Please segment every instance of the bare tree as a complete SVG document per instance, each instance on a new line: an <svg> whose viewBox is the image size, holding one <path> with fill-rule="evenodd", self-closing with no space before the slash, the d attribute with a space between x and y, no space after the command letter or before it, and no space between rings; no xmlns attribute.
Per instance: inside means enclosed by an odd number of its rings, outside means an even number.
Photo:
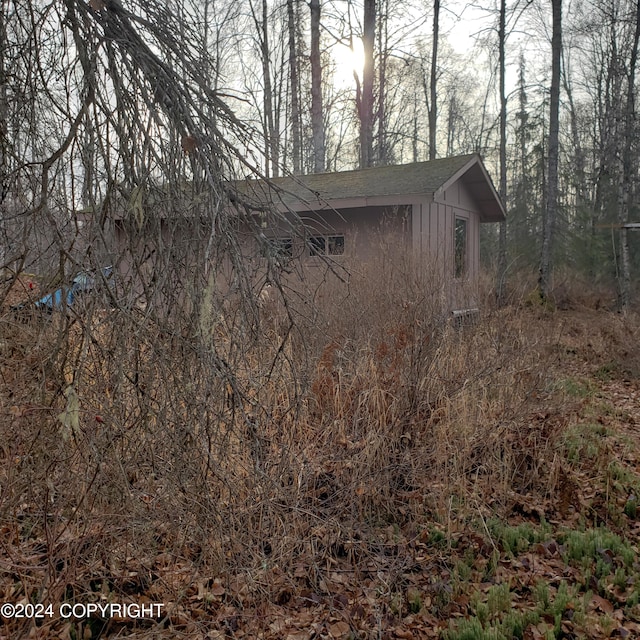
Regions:
<svg viewBox="0 0 640 640"><path fill-rule="evenodd" d="M82 270L102 275L104 266L114 264L114 284L103 286L104 299L87 298L86 308L73 307L29 328L44 355L25 397L39 403L40 415L29 438L34 465L46 470L29 487L27 500L49 545L47 585L59 596L70 575L56 567L57 540L83 538L90 520L103 532L119 508L132 516L120 519L120 531L140 549L151 543L149 532L162 530L163 546L186 544L199 548L215 563L225 553L206 544L210 536L222 540L221 530L234 518L243 531L251 531L251 517L230 506L238 494L250 495L233 477L259 448L263 426L279 419L269 415L262 396L283 370L279 364L285 350L279 334L259 341L261 319L255 295L260 276L261 216L278 216L263 200L235 180L261 173L243 150L255 149L256 131L239 121L210 81L214 61L202 43L200 3L180 7L157 0L136 0L124 6L117 0L20 1L2 4L0 72L11 80L0 87L0 135L3 226L14 215L18 233L6 239L19 241L14 263L40 273L42 287L53 274L64 287ZM3 479L1 521L6 522L25 499L17 487L10 499ZM94 541L101 557L118 558L122 540L100 534ZM55 505L48 497L47 485L70 488L76 479L76 498L68 500L57 491ZM164 506L150 511L141 498L150 489ZM278 288L279 271L271 268L273 287Z"/></svg>
<svg viewBox="0 0 640 640"><path fill-rule="evenodd" d="M276 124L273 87L271 69L271 61L273 53L270 46L269 27L269 13L267 0L262 0L260 16L251 1L250 7L256 31L262 68L263 90L262 94L263 98L263 126L265 143L266 175L278 176L280 169L279 157L280 149L279 133Z"/></svg>
<svg viewBox="0 0 640 640"><path fill-rule="evenodd" d="M311 16L311 49L310 53L311 67L311 110L313 145L313 166L315 172L325 171L325 152L324 115L322 91L322 71L320 47L321 0L311 0L310 4Z"/></svg>
<svg viewBox="0 0 640 640"><path fill-rule="evenodd" d="M377 71L378 81L378 87L377 106L375 110L376 130L376 142L375 147L376 165L386 165L389 161L388 118L387 109L388 98L387 83L389 60L389 27L388 23L390 6L388 0L379 0L378 9L379 17L377 33L378 67Z"/></svg>
<svg viewBox="0 0 640 640"><path fill-rule="evenodd" d="M507 199L507 138L506 134L507 118L507 98L505 90L506 62L505 48L506 44L506 0L500 0L498 37L499 65L499 84L500 118L499 125L500 135L499 147L500 165L499 193L504 203ZM505 303L505 294L507 263L507 220L500 222L498 256L498 275L497 298L499 306Z"/></svg>
<svg viewBox="0 0 640 640"><path fill-rule="evenodd" d="M626 104L624 114L624 134L619 183L618 202L620 229L619 241L620 245L619 301L622 309L628 310L631 300L631 264L627 224L629 223L629 214L631 197L633 168L632 164L635 117L635 78L638 54L638 47L640 36L640 0L635 6L635 27L628 71Z"/></svg>
<svg viewBox="0 0 640 640"><path fill-rule="evenodd" d="M302 135L299 90L300 92L299 68L298 53L296 16L294 4L294 0L287 0L287 15L289 58L290 90L292 153L292 158L293 172L297 174L301 172L302 161L301 157L302 151Z"/></svg>
<svg viewBox="0 0 640 640"><path fill-rule="evenodd" d="M434 0L433 9L432 54L431 59L429 91L430 98L428 107L429 123L429 159L432 160L437 157L437 150L436 146L437 134L437 85L438 69L437 71L438 59L439 27L440 0Z"/></svg>
<svg viewBox="0 0 640 640"><path fill-rule="evenodd" d="M558 170L559 148L559 117L562 40L562 0L551 0L553 25L552 38L552 72L550 94L550 107L548 145L547 191L546 204L544 212L543 225L542 251L540 261L538 285L542 299L547 300L550 294L553 263L553 250L558 202Z"/></svg>
<svg viewBox="0 0 640 640"><path fill-rule="evenodd" d="M374 101L374 94L375 64L374 51L377 13L375 0L364 0L363 31L364 63L361 94L358 104L358 109L360 125L360 167L372 166L374 161L373 154Z"/></svg>

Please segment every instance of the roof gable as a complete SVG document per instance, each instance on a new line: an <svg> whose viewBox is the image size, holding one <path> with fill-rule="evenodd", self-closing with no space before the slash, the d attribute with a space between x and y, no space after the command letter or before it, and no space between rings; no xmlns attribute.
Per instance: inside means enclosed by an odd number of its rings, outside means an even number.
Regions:
<svg viewBox="0 0 640 640"><path fill-rule="evenodd" d="M462 181L475 202L481 217L481 222L498 222L506 220L506 213L503 202L496 190L490 177L479 156L474 154L471 160L448 178L434 194L435 199L458 180Z"/></svg>

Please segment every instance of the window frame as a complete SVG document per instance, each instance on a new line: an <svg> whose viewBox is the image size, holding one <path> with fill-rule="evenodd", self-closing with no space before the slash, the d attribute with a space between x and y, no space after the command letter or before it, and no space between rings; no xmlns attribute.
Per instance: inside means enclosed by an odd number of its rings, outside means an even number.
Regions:
<svg viewBox="0 0 640 640"><path fill-rule="evenodd" d="M318 234L308 237L306 242L309 256L313 258L318 257L326 257L335 258L346 255L346 238L344 233L332 233L330 234ZM337 248L341 249L338 252Z"/></svg>
<svg viewBox="0 0 640 640"><path fill-rule="evenodd" d="M453 243L453 264L454 278L458 280L464 279L468 276L469 270L469 218L455 214L454 224ZM459 229L463 230L460 235ZM462 238L462 245L459 243Z"/></svg>

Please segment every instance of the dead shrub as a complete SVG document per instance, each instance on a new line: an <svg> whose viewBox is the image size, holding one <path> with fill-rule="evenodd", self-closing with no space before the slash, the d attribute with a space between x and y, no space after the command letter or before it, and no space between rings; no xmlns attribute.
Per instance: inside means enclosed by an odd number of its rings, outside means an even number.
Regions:
<svg viewBox="0 0 640 640"><path fill-rule="evenodd" d="M181 599L200 574L242 578L242 598L289 598L303 581L320 586L322 571L295 578L298 559L304 555L306 567L320 567L329 558L349 559L355 570L394 547L379 543L378 534L390 525L415 529L435 520L455 530L472 513L507 513L525 495L548 496L557 477L554 450L565 425L553 407L558 400L549 383L562 349L574 338L559 325L556 333L539 326L536 309L516 308L482 313L477 324L459 329L449 321L438 278L414 275L408 262L406 273L363 270L347 282L326 284L312 309L291 304L288 313L298 321L288 336L250 342L232 326L216 328L213 334L168 326L127 310L90 310L77 319L53 316L43 324L19 325L3 317L0 355L2 423L0 519L21 593L28 598L35 588L58 599L73 589L76 598L92 599L100 589L120 594L162 592L162 597Z"/></svg>

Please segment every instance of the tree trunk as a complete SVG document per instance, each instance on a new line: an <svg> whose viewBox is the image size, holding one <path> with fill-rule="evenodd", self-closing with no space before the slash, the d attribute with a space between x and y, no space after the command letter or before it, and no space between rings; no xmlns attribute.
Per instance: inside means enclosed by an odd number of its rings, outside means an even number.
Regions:
<svg viewBox="0 0 640 640"><path fill-rule="evenodd" d="M526 244L531 244L532 227L530 223L531 195L528 163L529 117L527 109L527 102L525 70L525 61L521 53L518 86L519 106L517 117L519 123L515 133L516 143L518 150L518 164L514 200L513 215L510 223L511 227L512 241L514 243L516 252L521 252Z"/></svg>
<svg viewBox="0 0 640 640"><path fill-rule="evenodd" d="M268 178L271 174L276 178L279 174L278 151L278 139L275 128L274 120L273 97L270 63L270 50L268 28L268 7L267 0L262 0L262 14L261 19L258 18L252 4L251 9L258 36L263 76L263 127L265 142L265 173Z"/></svg>
<svg viewBox="0 0 640 640"><path fill-rule="evenodd" d="M437 108L437 61L438 49L440 0L434 0L433 37L432 57L431 61L430 82L430 103L428 111L429 127L429 159L432 160L437 157L436 144Z"/></svg>
<svg viewBox="0 0 640 640"><path fill-rule="evenodd" d="M294 0L287 0L287 11L288 33L290 85L292 152L292 161L294 174L301 174L301 131L300 116L299 91L299 78L297 48L296 37L296 28L294 6Z"/></svg>
<svg viewBox="0 0 640 640"><path fill-rule="evenodd" d="M499 82L500 104L500 119L499 123L500 137L500 147L499 151L500 163L499 195L506 204L507 192L506 141L507 99L505 92L505 70L506 66L505 55L506 27L506 0L501 0L500 7L498 42L499 52ZM506 297L507 245L507 221L500 222L499 237L498 268L497 301L499 306L504 306Z"/></svg>
<svg viewBox="0 0 640 640"><path fill-rule="evenodd" d="M5 52L7 48L7 39L6 26L5 22L7 9L3 0L0 6L0 204L4 202L8 191L9 159L8 150L9 131L8 122L8 95L7 97L8 84ZM1 252L0 254L0 259L4 258Z"/></svg>
<svg viewBox="0 0 640 640"><path fill-rule="evenodd" d="M322 172L325 168L325 146L322 89L322 75L320 53L320 30L321 8L320 0L311 0L310 5L311 22L310 20L311 40L310 62L311 66L311 108L313 151L313 164L314 172Z"/></svg>
<svg viewBox="0 0 640 640"><path fill-rule="evenodd" d="M374 51L376 16L376 0L364 0L363 35L364 59L362 90L362 97L360 107L360 168L372 166L373 162L373 99L374 71Z"/></svg>
<svg viewBox="0 0 640 640"><path fill-rule="evenodd" d="M627 311L631 301L631 266L628 236L628 230L625 226L629 221L629 215L631 195L632 167L632 144L635 114L634 94L635 90L635 76L638 53L638 46L640 35L640 0L637 1L636 8L636 24L629 68L628 86L625 113L625 134L623 143L622 160L618 198L618 204L619 220L621 225L619 237L620 251L619 280L619 303L622 311Z"/></svg>
<svg viewBox="0 0 640 640"><path fill-rule="evenodd" d="M8 84L6 58L5 52L7 48L6 15L7 8L4 0L1 1L0 8L0 206L3 205L8 196L10 182L9 177L10 172L9 159L9 121ZM9 247L11 235L8 230L8 223L3 215L0 219L0 265L6 266L10 250Z"/></svg>
<svg viewBox="0 0 640 640"><path fill-rule="evenodd" d="M413 163L418 162L418 138L419 134L418 123L418 102L417 97L414 93L413 108L414 112L413 121L412 149Z"/></svg>
<svg viewBox="0 0 640 640"><path fill-rule="evenodd" d="M377 143L375 153L377 166L386 166L389 162L389 144L387 126L386 97L387 73L387 64L389 56L388 43L389 38L388 33L388 25L387 18L389 10L389 0L383 0L379 5L378 13L380 14L378 32L378 104L376 117L377 127Z"/></svg>
<svg viewBox="0 0 640 640"><path fill-rule="evenodd" d="M578 116L573 96L573 89L567 77L567 71L563 75L563 85L564 91L567 97L567 103L569 107L570 125L571 134L574 147L575 177L576 197L576 203L579 210L587 206L588 201L587 192L588 191L587 184L585 166L586 166L585 155L580 139L580 135L578 123Z"/></svg>
<svg viewBox="0 0 640 640"><path fill-rule="evenodd" d="M558 166L559 144L559 111L562 35L561 17L562 13L562 0L551 0L553 17L552 38L552 72L550 96L550 110L548 144L547 189L543 223L543 235L538 284L541 297L543 301L548 300L551 289L551 277L553 266L553 245L557 214L558 200Z"/></svg>

